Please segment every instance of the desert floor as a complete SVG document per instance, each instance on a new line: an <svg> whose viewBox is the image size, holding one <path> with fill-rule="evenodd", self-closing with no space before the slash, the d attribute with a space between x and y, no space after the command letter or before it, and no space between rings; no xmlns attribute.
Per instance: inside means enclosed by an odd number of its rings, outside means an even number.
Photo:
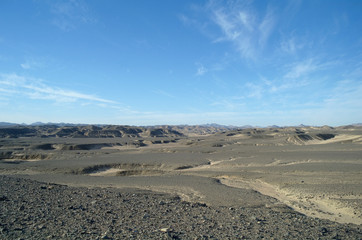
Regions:
<svg viewBox="0 0 362 240"><path fill-rule="evenodd" d="M256 208L260 207L274 209L286 206L296 212L312 218L329 220L337 223L362 225L362 128L332 128L326 127L314 128L304 128L246 129L223 132L207 135L191 135L182 137L98 138L23 138L0 138L0 175L29 179L47 183L60 184L72 187L130 189L178 196L184 201L192 203L203 203L211 207L225 207L236 210L241 207Z"/></svg>

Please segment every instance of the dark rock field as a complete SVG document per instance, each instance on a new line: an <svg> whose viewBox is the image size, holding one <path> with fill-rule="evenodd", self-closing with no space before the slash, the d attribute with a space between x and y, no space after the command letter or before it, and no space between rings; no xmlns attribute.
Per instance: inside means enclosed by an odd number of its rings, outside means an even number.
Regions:
<svg viewBox="0 0 362 240"><path fill-rule="evenodd" d="M326 220L308 217L296 212L284 205L272 208L264 207L253 208L241 207L215 207L200 203L194 203L186 202L175 196L130 189L77 188L60 185L42 183L26 179L4 176L0 176L0 239L362 239L362 231L361 226L350 224L342 224Z"/></svg>

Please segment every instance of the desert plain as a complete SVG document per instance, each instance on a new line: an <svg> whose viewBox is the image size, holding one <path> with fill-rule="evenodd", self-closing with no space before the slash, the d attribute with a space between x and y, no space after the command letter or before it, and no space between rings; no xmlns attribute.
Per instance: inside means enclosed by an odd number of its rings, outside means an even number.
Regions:
<svg viewBox="0 0 362 240"><path fill-rule="evenodd" d="M19 239L53 238L64 239L80 238L91 239L131 238L140 239L236 239L240 238L253 239L263 238L288 239L295 238L362 239L362 126L314 127L227 128L206 126L168 126L146 127L116 126L44 126L33 127L16 127L0 128L0 174L3 178L0 192L2 211L1 217L2 221L0 237ZM99 227L92 235L90 230L83 233L64 233L57 235L54 226L39 225L40 219L31 221L31 226L17 226L27 224L14 216L29 208L25 203L27 193L21 194L19 184L34 194L38 189L49 191L59 188L57 204L65 195L70 196L75 191L105 191L116 199L116 192L125 197L127 202L148 196L143 202L149 202L155 197L160 206L152 208L138 204L132 208L143 207L144 212L121 214L133 210L130 206L118 213L117 218L124 220L118 223L123 235L117 235L117 228L107 229ZM163 216L159 211L165 211L165 219L158 225L141 228L143 220L156 222ZM194 215L185 216L175 221L166 222L178 214L186 214L186 205L195 210ZM290 225L283 230L283 218L285 214L293 215ZM9 206L19 204L13 202L17 193L23 204L11 211ZM83 206L94 202L93 198L86 202L87 197L77 195ZM203 215L203 220L191 229L185 227ZM305 229L299 234L288 232L292 226ZM138 222L127 222L132 214L141 218ZM146 211L158 211L152 221ZM136 229L128 224L135 224L143 230ZM269 213L252 213L261 209ZM73 205L64 211L75 211ZM217 211L213 215L202 211ZM111 204L123 204L117 200ZM279 229L274 227L280 220ZM14 218L11 223L5 220ZM109 227L113 223L104 223ZM264 228L269 223L271 228Z"/></svg>

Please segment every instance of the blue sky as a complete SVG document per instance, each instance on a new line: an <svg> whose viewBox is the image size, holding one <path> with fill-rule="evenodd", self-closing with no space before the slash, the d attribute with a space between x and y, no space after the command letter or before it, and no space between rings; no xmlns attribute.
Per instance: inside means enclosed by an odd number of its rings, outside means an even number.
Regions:
<svg viewBox="0 0 362 240"><path fill-rule="evenodd" d="M45 122L89 123L143 125L168 124L194 124L215 123L240 126L246 124L263 126L274 125L343 125L362 121L362 1L316 0L294 1L181 1L169 0L141 1L91 0L87 1L1 0L0 8L0 121L22 123Z"/></svg>

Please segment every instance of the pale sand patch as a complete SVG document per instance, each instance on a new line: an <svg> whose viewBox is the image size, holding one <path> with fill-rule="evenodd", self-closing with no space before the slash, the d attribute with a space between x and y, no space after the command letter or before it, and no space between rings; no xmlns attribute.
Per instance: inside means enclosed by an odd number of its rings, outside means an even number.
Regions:
<svg viewBox="0 0 362 240"><path fill-rule="evenodd" d="M235 139L242 139L242 140L246 139L250 139L252 137L246 134L236 134L232 136L228 136L228 138Z"/></svg>
<svg viewBox="0 0 362 240"><path fill-rule="evenodd" d="M148 145L146 146L141 147L144 148L172 148L179 147L183 148L187 147L186 145L178 143L178 142L161 143L149 143L149 141L145 141L144 143Z"/></svg>
<svg viewBox="0 0 362 240"><path fill-rule="evenodd" d="M45 160L45 159L38 158L30 159L17 159L13 158L15 159L2 159L3 162L8 163L26 162L35 162Z"/></svg>
<svg viewBox="0 0 362 240"><path fill-rule="evenodd" d="M262 167L283 166L289 166L306 164L317 163L332 164L336 163L340 163L340 161L338 160L333 160L329 161L323 160L317 160L309 159L300 161L286 162L286 160L283 160L275 159L275 161L271 163L265 164L250 164L247 166L258 166ZM343 163L348 164L362 164L362 162L357 162L352 160L350 161L343 161Z"/></svg>
<svg viewBox="0 0 362 240"><path fill-rule="evenodd" d="M241 159L250 158L254 158L254 156L250 156L246 157L229 157L228 159L216 160L206 159L208 160L208 164L204 164L190 168L186 169L186 171L190 171L207 170L216 169L220 169L218 165L222 166L223 163L227 163L234 162ZM249 165L243 164L235 164L234 167L245 167ZM261 165L259 166L263 166L265 165Z"/></svg>
<svg viewBox="0 0 362 240"><path fill-rule="evenodd" d="M98 170L88 174L90 176L104 176L108 177L115 176L147 176L162 175L164 171L159 170L157 167L153 168L145 168L141 167L137 168L118 168L114 167L108 168L110 167L99 168Z"/></svg>
<svg viewBox="0 0 362 240"><path fill-rule="evenodd" d="M91 176L116 176L120 171L121 173L122 169L116 168L108 168L104 169L101 169L96 172L88 174Z"/></svg>
<svg viewBox="0 0 362 240"><path fill-rule="evenodd" d="M235 177L223 176L218 177L221 183L231 187L242 188L247 188L255 190L265 195L273 197L297 211L311 217L315 217L335 221L341 223L347 223L362 224L362 219L358 217L355 213L356 210L352 208L344 206L333 199L333 196L319 196L303 195L303 194L291 189L281 189L277 186L258 180L251 181ZM362 196L354 196L354 198L360 199L362 202Z"/></svg>
<svg viewBox="0 0 362 240"><path fill-rule="evenodd" d="M189 146L186 146L186 145L178 143L162 143L156 144L152 143L148 143L148 141L145 141L146 146L142 146L134 145L132 144L119 146L103 147L100 149L107 150L118 150L133 149L137 149L141 151L143 150L152 149L163 149L166 151L170 151L165 149L167 149L173 148L171 149L184 148Z"/></svg>
<svg viewBox="0 0 362 240"><path fill-rule="evenodd" d="M236 158L231 158L227 160L222 160L214 161L216 160L207 159L208 161L208 163L199 165L197 166L192 166L184 168L181 167L179 170L179 171L196 172L200 170L208 170L215 169L212 167L216 167L216 166L221 164L225 162L231 162L236 160Z"/></svg>
<svg viewBox="0 0 362 240"><path fill-rule="evenodd" d="M38 158L40 159L29 159L23 160L21 161L31 162L35 162L44 160L46 159L42 159Z"/></svg>
<svg viewBox="0 0 362 240"><path fill-rule="evenodd" d="M337 135L333 138L326 140L312 140L305 143L307 145L318 144L322 144L339 143L348 142L348 141L356 143L361 143L362 139L362 136L360 135L355 135L339 134L341 135Z"/></svg>
<svg viewBox="0 0 362 240"><path fill-rule="evenodd" d="M226 160L212 161L210 161L210 166L218 165L226 162L232 162L238 159L239 158L230 158Z"/></svg>

